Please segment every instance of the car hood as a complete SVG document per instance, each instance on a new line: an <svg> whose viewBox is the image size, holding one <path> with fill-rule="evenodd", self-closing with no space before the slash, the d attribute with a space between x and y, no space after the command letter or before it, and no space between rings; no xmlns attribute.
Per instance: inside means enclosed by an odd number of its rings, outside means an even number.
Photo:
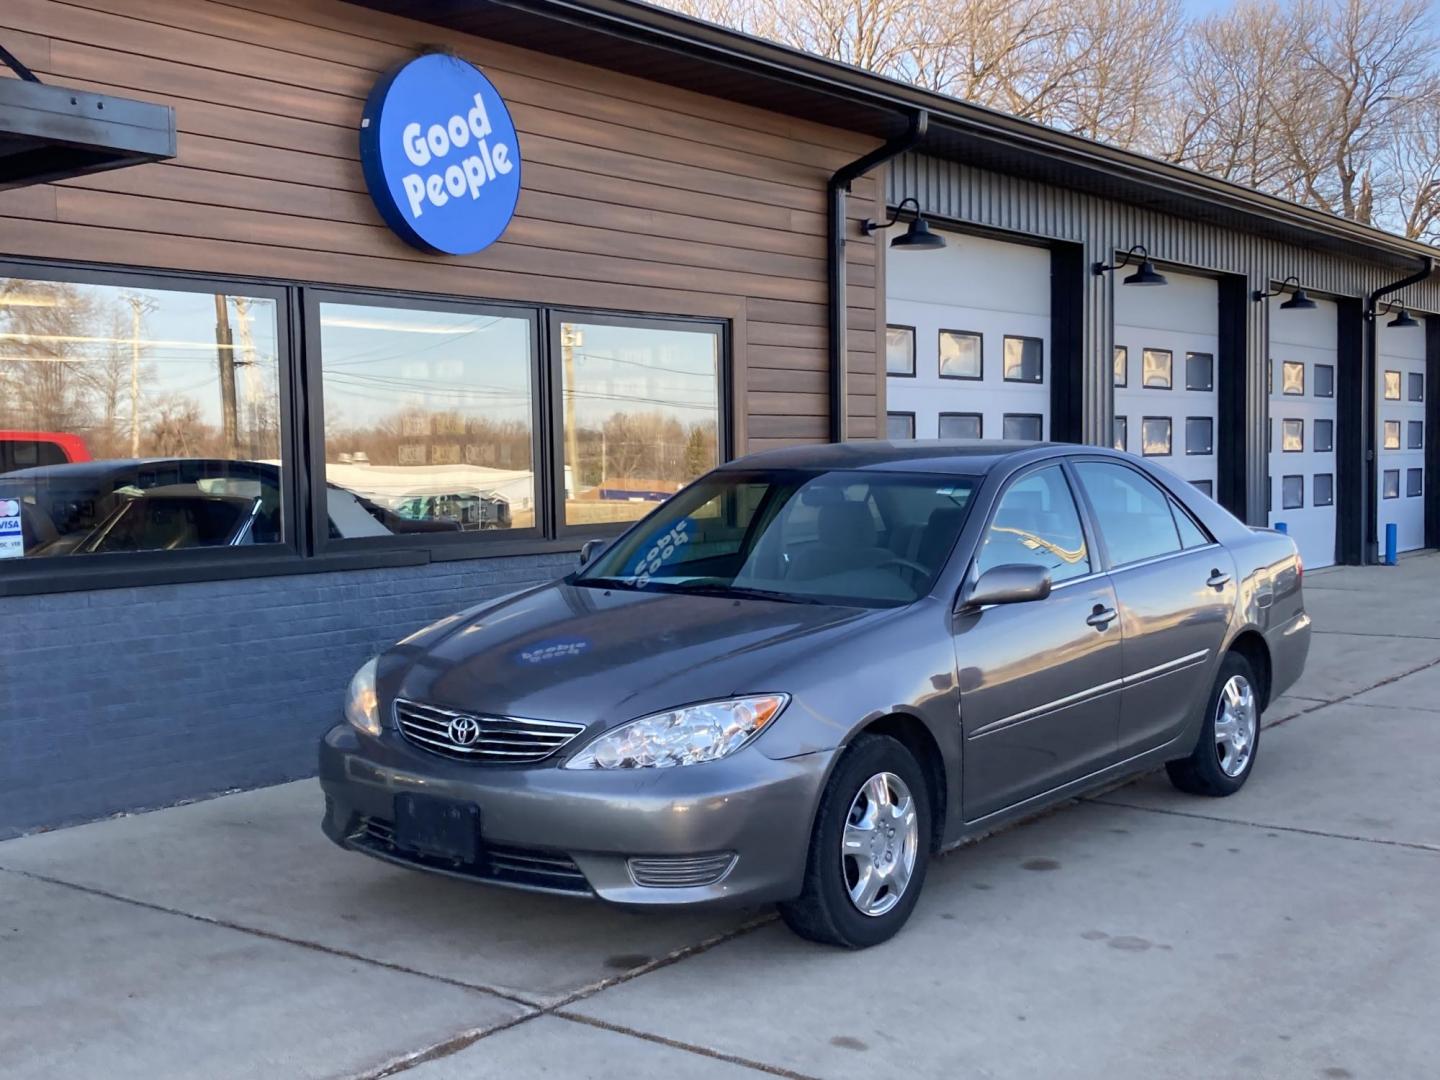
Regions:
<svg viewBox="0 0 1440 1080"><path fill-rule="evenodd" d="M883 612L850 607L577 587L558 582L464 614L446 627L417 635L392 649L382 667L382 693L463 711L575 722L600 728L683 704L752 692L787 691L782 672L789 662L824 646L827 638Z"/></svg>

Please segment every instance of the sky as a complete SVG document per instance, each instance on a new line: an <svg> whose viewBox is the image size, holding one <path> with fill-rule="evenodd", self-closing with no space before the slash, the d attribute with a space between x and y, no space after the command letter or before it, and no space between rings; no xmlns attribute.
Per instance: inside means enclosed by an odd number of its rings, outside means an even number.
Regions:
<svg viewBox="0 0 1440 1080"><path fill-rule="evenodd" d="M1183 5L1187 15L1193 17L1201 17L1225 10L1232 6L1232 0L1183 0Z"/></svg>

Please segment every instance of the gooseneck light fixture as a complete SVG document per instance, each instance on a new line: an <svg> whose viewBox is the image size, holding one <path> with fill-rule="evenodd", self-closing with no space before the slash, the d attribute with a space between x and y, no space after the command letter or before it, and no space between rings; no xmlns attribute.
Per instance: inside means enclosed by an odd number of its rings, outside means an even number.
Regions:
<svg viewBox="0 0 1440 1080"><path fill-rule="evenodd" d="M1128 286L1162 286L1169 283L1164 275L1157 271L1149 257L1147 247L1138 244L1131 247L1124 257L1115 263L1095 262L1092 267L1093 273L1098 276L1130 265L1133 257L1139 256L1136 272L1124 278L1122 283Z"/></svg>
<svg viewBox="0 0 1440 1080"><path fill-rule="evenodd" d="M1251 297L1258 302L1276 296L1283 295L1293 284L1293 295L1279 306L1281 310L1315 310L1318 305L1299 284L1298 275L1290 275L1274 290L1256 290Z"/></svg>
<svg viewBox="0 0 1440 1080"><path fill-rule="evenodd" d="M1421 326L1421 323L1413 318L1408 312L1406 305L1402 301L1399 306L1399 311L1395 318L1389 321L1386 325L1391 328L1416 328Z"/></svg>
<svg viewBox="0 0 1440 1080"><path fill-rule="evenodd" d="M905 233L891 240L890 247L904 251L938 250L946 247L946 241L942 236L932 233L915 197L906 197L897 206L892 217L887 221L866 220L862 224L863 231L868 235L880 229L888 228L899 222L907 206L912 206L914 215Z"/></svg>

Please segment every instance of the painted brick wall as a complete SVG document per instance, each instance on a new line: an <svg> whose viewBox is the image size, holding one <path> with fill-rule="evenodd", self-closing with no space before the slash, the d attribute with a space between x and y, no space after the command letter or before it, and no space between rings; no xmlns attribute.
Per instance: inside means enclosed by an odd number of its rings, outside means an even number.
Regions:
<svg viewBox="0 0 1440 1080"><path fill-rule="evenodd" d="M355 667L396 639L469 604L558 577L574 565L574 555L565 555L457 561L422 566L10 598L2 603L9 632L0 638L0 838L131 809L151 808L234 788L254 787L312 775L319 737L339 716L341 695Z"/></svg>

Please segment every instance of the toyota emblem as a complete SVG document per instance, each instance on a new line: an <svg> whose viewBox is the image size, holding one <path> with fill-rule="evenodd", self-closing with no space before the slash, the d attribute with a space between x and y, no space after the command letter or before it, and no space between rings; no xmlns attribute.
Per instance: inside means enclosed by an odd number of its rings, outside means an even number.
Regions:
<svg viewBox="0 0 1440 1080"><path fill-rule="evenodd" d="M448 727L449 738L456 746L468 747L474 744L479 738L481 730L479 722L474 718L467 716L459 716L450 720Z"/></svg>

